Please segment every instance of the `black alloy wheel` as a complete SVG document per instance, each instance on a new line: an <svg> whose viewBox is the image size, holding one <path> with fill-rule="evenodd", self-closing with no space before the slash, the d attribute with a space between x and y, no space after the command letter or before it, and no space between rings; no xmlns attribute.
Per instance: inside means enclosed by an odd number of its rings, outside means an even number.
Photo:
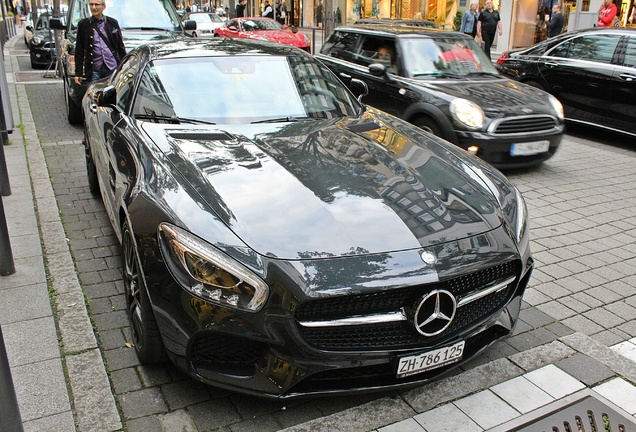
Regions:
<svg viewBox="0 0 636 432"><path fill-rule="evenodd" d="M140 264L134 240L127 221L125 220L122 231L123 276L125 287L127 309L135 351L140 361L149 364L163 363L167 358L166 353L145 286L139 270Z"/></svg>
<svg viewBox="0 0 636 432"><path fill-rule="evenodd" d="M425 131L442 138L441 130L437 123L430 117L426 117L422 116L424 117L419 117L414 120L414 125L424 130Z"/></svg>

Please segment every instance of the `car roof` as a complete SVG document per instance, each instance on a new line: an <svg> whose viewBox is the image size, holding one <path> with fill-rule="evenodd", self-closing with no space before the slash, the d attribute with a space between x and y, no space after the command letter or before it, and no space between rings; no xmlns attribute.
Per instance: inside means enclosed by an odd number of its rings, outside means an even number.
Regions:
<svg viewBox="0 0 636 432"><path fill-rule="evenodd" d="M335 31L354 32L362 34L375 35L381 35L394 37L413 36L422 36L434 38L441 37L451 37L469 38L469 36L459 32L448 31L443 29L429 27L407 26L396 26L388 24L384 25L380 24L375 25L363 24L337 27Z"/></svg>
<svg viewBox="0 0 636 432"><path fill-rule="evenodd" d="M284 56L291 54L312 57L301 49L288 45L265 41L239 38L219 38L205 39L185 38L174 41L169 40L145 45L139 48L149 50L151 60L167 58L216 57L234 55L251 55Z"/></svg>

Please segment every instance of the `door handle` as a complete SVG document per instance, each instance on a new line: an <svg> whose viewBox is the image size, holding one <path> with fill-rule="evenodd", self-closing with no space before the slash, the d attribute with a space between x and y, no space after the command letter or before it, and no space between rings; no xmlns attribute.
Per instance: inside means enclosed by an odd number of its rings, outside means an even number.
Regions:
<svg viewBox="0 0 636 432"><path fill-rule="evenodd" d="M636 75L625 73L619 75L620 78L626 81L631 81L629 82L636 80Z"/></svg>
<svg viewBox="0 0 636 432"><path fill-rule="evenodd" d="M91 103L89 108L92 113L97 113L97 105L93 103L92 105Z"/></svg>
<svg viewBox="0 0 636 432"><path fill-rule="evenodd" d="M551 68L553 68L557 66L558 66L558 64L553 62L545 62L545 65Z"/></svg>
<svg viewBox="0 0 636 432"><path fill-rule="evenodd" d="M344 78L345 79L350 79L352 78L351 75L344 73L340 72L342 73L339 73L340 77Z"/></svg>

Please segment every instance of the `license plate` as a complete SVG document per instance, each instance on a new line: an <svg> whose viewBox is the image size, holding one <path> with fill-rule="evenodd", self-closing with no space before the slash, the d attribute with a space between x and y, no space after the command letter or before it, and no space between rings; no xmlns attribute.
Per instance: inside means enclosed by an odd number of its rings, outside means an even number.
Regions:
<svg viewBox="0 0 636 432"><path fill-rule="evenodd" d="M510 150L511 156L521 156L537 154L547 152L549 149L549 141L544 140L542 141L528 142L526 143L512 144Z"/></svg>
<svg viewBox="0 0 636 432"><path fill-rule="evenodd" d="M397 378L400 378L441 367L458 361L462 358L465 342L461 341L451 346L430 351L416 355L400 358L397 370Z"/></svg>

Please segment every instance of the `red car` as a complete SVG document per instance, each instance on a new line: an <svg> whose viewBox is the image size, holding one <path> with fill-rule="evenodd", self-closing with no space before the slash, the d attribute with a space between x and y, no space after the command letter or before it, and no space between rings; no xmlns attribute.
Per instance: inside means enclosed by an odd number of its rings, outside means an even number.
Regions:
<svg viewBox="0 0 636 432"><path fill-rule="evenodd" d="M224 25L215 30L215 36L234 38L244 38L271 41L294 46L300 48L311 54L311 42L309 38L295 29L291 30L287 27L270 18L260 17L242 17L228 20Z"/></svg>

